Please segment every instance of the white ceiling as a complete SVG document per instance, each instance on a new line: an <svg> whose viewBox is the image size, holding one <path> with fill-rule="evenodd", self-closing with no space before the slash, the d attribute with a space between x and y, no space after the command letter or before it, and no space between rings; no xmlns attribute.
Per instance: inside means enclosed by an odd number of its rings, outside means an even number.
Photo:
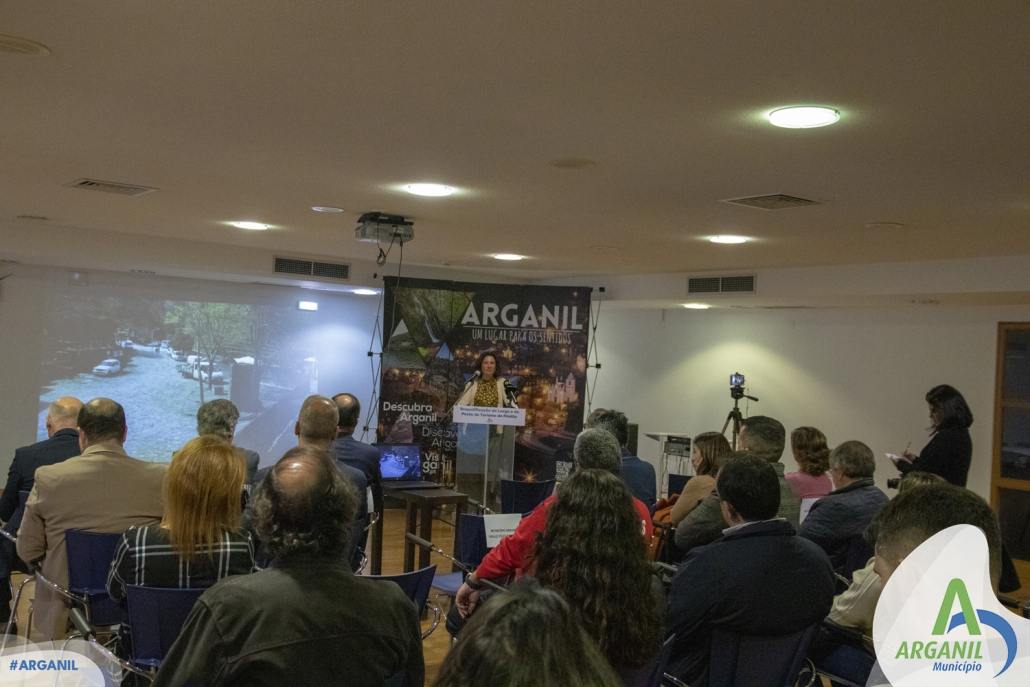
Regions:
<svg viewBox="0 0 1030 687"><path fill-rule="evenodd" d="M352 239L356 215L372 209L409 215L416 221L416 240L405 247L405 262L481 269L494 264L485 254L504 250L534 256L514 269L537 275L623 273L839 264L1030 254L1030 4L1016 0L942 0L630 2L380 2L225 0L53 2L0 0L0 32L41 41L53 51L49 57L0 56L0 226L22 224L17 215L44 215L57 225L347 258L371 258L371 248ZM775 106L807 102L833 104L844 113L836 127L801 131L773 129L760 116ZM771 212L727 205L720 199L782 192L822 201L824 205ZM136 199L63 187L81 176L159 187L159 191ZM450 199L421 199L392 191L393 184L428 180L450 183L468 191ZM747 246L713 246L701 238L712 233L742 233L759 239ZM280 227L261 234L220 225L233 218L265 221ZM572 157L597 161L584 169L555 169L550 161ZM307 209L313 204L342 205L349 214L323 217ZM903 229L867 229L871 222L901 222Z"/></svg>

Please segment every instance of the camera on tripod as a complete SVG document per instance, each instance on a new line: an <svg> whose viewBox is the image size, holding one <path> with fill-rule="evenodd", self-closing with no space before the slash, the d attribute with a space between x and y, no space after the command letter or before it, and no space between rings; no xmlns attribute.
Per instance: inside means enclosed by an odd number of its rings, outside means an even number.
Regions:
<svg viewBox="0 0 1030 687"><path fill-rule="evenodd" d="M730 375L730 388L731 398L738 400L744 397L744 387L746 380L744 375L738 372L735 372Z"/></svg>

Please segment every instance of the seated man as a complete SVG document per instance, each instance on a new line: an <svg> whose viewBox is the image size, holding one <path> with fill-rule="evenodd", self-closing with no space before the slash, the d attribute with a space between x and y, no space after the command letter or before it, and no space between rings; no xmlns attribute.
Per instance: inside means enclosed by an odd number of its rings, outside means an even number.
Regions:
<svg viewBox="0 0 1030 687"><path fill-rule="evenodd" d="M776 472L768 462L748 455L730 459L719 472L717 487L724 519L729 524L720 540L693 550L681 565L669 591L666 621L667 632L677 634L667 672L690 684L705 684L712 631L717 628L741 634L778 635L794 633L823 620L831 605L834 588L833 572L826 554L813 543L795 535L792 525L776 515L779 504L780 487Z"/></svg>
<svg viewBox="0 0 1030 687"><path fill-rule="evenodd" d="M860 441L846 441L833 449L829 455L830 474L836 489L814 503L799 531L800 535L818 544L829 556L836 572L849 578L854 570L862 566L872 554L871 548L862 540L862 534L876 515L888 501L887 496L873 482L875 462L872 450Z"/></svg>
<svg viewBox="0 0 1030 687"><path fill-rule="evenodd" d="M218 687L224 685L343 685L381 687L388 678L402 671L408 685L421 685L425 676L418 614L413 604L396 585L353 575L344 558L358 497L352 485L336 471L321 449L300 446L287 452L257 489L253 503L256 529L273 556L272 567L253 574L226 578L207 590L195 605L153 684L157 687Z"/></svg>
<svg viewBox="0 0 1030 687"><path fill-rule="evenodd" d="M359 421L361 409L359 400L353 394L341 393L333 397L338 409L339 417L336 438L331 447L332 454L338 463L361 471L365 477L371 496L373 511L381 515L383 511L383 493L379 451L374 447L357 440L353 436ZM364 549L368 533L363 531L356 543L359 548Z"/></svg>
<svg viewBox="0 0 1030 687"><path fill-rule="evenodd" d="M23 515L18 509L21 491L30 492L33 486L36 471L39 467L61 462L80 453L78 434L76 430L78 414L82 404L79 399L72 397L62 397L49 404L45 425L48 438L34 444L16 449L9 471L8 481L0 499L0 519L9 533L17 533ZM9 576L11 571L24 569L24 565L17 557L13 543L5 539L0 542L0 623L9 620L11 595Z"/></svg>
<svg viewBox="0 0 1030 687"><path fill-rule="evenodd" d="M20 557L31 564L42 559L42 572L50 580L64 587L68 586L68 562L65 544L65 530L72 529L121 534L132 525L157 524L162 516L162 485L168 464L146 462L128 456L123 447L127 432L124 410L118 403L106 398L96 398L84 404L77 418L81 455L58 464L41 467L36 471L34 486L27 501L24 516L18 533L17 550ZM36 585L32 640L37 641L55 640L66 636L68 614L64 601L44 585Z"/></svg>
<svg viewBox="0 0 1030 687"><path fill-rule="evenodd" d="M202 404L198 409L196 416L198 437L207 434L220 436L233 443L237 423L239 419L239 411L235 404L226 399L216 399ZM249 487L255 480L260 460L259 454L253 450L237 447L237 451L243 456L246 472L245 486Z"/></svg>
<svg viewBox="0 0 1030 687"><path fill-rule="evenodd" d="M595 427L607 430L613 434L619 443L622 457L621 462L622 478L634 496L651 508L657 500L656 475L654 467L649 463L630 453L627 447L629 437L628 428L628 420L625 414L617 410L597 409L591 413L586 422L587 427Z"/></svg>
<svg viewBox="0 0 1030 687"><path fill-rule="evenodd" d="M800 520L800 500L785 477L785 467L781 460L785 445L786 437L784 426L777 420L767 416L753 416L745 419L738 439L739 449L769 462L775 470L780 488L780 501L777 515L786 520L797 530Z"/></svg>
<svg viewBox="0 0 1030 687"><path fill-rule="evenodd" d="M560 496L560 489L546 499L520 522L514 533L504 538L483 559L474 574L470 575L457 593L454 606L462 617L467 617L474 609L478 599L479 579L502 581L512 575L520 576L531 563L531 557L539 535L544 531L549 510ZM613 435L604 429L586 429L577 436L573 451L574 468L597 468L607 470L616 475L620 474L620 449ZM641 519L641 531L643 536L650 538L652 526L647 506L634 498L634 506ZM450 612L448 618L449 630L456 631L461 622Z"/></svg>

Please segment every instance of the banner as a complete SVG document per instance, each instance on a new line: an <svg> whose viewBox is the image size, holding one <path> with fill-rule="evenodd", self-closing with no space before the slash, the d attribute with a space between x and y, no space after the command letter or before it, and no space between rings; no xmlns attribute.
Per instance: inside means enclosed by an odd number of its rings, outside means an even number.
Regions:
<svg viewBox="0 0 1030 687"><path fill-rule="evenodd" d="M384 298L384 339L377 436L380 442L421 444L424 477L453 486L457 435L450 411L474 372L478 357L487 350L496 354L499 375L515 385L518 406L526 410L526 425L516 429L514 477L521 480L545 480L563 476L571 465L572 445L583 424L591 287L517 286L387 277Z"/></svg>

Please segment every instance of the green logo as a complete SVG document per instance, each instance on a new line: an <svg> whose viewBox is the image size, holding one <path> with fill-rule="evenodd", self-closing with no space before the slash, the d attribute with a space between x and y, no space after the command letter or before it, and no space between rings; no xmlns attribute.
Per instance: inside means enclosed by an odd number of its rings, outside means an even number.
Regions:
<svg viewBox="0 0 1030 687"><path fill-rule="evenodd" d="M951 610L957 597L963 620L969 635L982 635L978 622L976 614L969 597L965 584L961 579L955 578L950 581L946 590L932 633L934 635L945 635L950 628L949 623L952 618Z"/></svg>

